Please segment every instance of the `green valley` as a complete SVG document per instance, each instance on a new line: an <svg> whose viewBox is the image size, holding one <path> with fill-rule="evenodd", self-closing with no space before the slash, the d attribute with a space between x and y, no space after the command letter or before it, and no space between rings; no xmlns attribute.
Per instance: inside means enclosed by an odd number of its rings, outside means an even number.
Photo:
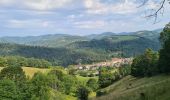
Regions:
<svg viewBox="0 0 170 100"><path fill-rule="evenodd" d="M170 17L170 0L0 0L0 100L170 100Z"/></svg>

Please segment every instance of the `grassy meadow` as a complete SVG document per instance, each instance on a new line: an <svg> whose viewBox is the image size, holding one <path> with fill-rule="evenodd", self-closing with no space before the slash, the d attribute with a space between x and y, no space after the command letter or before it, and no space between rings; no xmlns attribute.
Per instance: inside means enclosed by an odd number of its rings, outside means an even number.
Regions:
<svg viewBox="0 0 170 100"><path fill-rule="evenodd" d="M98 77L85 77L77 75L76 76L76 77L80 82L85 83L89 80L89 79L94 78L98 80Z"/></svg>
<svg viewBox="0 0 170 100"><path fill-rule="evenodd" d="M43 69L39 68L27 67L22 67L24 72L25 72L26 76L30 77L31 79L35 73L37 72L48 73L46 72L50 71L50 69L44 68ZM0 70L4 69L2 68L4 67L0 67Z"/></svg>
<svg viewBox="0 0 170 100"><path fill-rule="evenodd" d="M131 77L133 76L128 76L116 82L112 85L110 85L110 86L100 90L101 91L106 94L106 95L99 97L91 99L94 100L169 100L170 96L170 76L168 75L159 75L157 76L151 77L139 78Z"/></svg>

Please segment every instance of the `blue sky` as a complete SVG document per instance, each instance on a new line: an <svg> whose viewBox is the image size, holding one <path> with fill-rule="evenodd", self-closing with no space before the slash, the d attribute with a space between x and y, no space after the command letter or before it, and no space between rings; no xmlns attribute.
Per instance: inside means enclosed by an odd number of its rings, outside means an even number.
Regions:
<svg viewBox="0 0 170 100"><path fill-rule="evenodd" d="M158 19L159 23L153 25L154 19L145 18L146 15L150 14L151 9L157 9L159 1L157 0L149 0L146 5L139 8L141 1L137 0L0 0L0 36L26 36L33 35L56 34L58 33L63 34L80 35L99 34L103 32L115 32L117 33L122 32L126 32L142 30L151 30L159 28L163 28L170 20L170 6L168 3L166 4L163 16L159 15Z"/></svg>

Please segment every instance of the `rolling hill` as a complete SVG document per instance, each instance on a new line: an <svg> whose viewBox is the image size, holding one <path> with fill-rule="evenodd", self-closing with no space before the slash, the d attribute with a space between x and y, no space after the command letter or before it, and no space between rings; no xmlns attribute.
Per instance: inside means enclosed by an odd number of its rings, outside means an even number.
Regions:
<svg viewBox="0 0 170 100"><path fill-rule="evenodd" d="M0 43L0 55L3 56L11 56L9 55L16 56L21 56L29 58L33 57L36 58L40 59L44 59L50 62L54 65L58 65L67 66L73 64L77 64L79 59L82 59L82 63L89 63L96 62L108 59L107 56L108 55L101 54L95 53L97 52L81 50L76 50L65 48L52 48L44 47L34 46L30 46L15 44L4 43Z"/></svg>
<svg viewBox="0 0 170 100"><path fill-rule="evenodd" d="M10 43L21 44L33 46L37 46L52 47L62 47L69 44L70 43L78 41L88 40L87 38L79 36L75 36L63 34L55 34L53 35L49 35L35 36L19 37L1 37L0 40L1 43Z"/></svg>
<svg viewBox="0 0 170 100"><path fill-rule="evenodd" d="M110 85L110 86L100 90L102 92L103 96L92 99L93 100L169 100L170 96L170 90L169 92L170 86L170 76L168 75L158 75L158 76L142 78L137 78L130 76L125 77L122 79L116 82L112 85Z"/></svg>
<svg viewBox="0 0 170 100"><path fill-rule="evenodd" d="M94 40L88 41L75 42L68 46L68 47L73 48L80 49L84 49L96 51L106 51L104 52L111 54L109 55L113 57L116 56L121 56L119 55L115 55L115 53L121 54L122 52L124 57L129 57L134 56L140 54L144 52L146 48L151 48L156 51L159 50L160 46L159 42L155 40L153 40L146 38L137 36L127 35L113 35L115 36L106 37L100 40L92 39Z"/></svg>
<svg viewBox="0 0 170 100"><path fill-rule="evenodd" d="M12 43L28 45L32 46L36 46L53 47L65 47L70 44L76 42L86 41L97 40L103 40L101 39L112 37L112 38L115 42L118 41L122 41L127 40L127 38L136 36L141 37L147 38L153 40L158 41L159 35L159 34L161 31L161 29L156 29L158 30L149 31L143 30L145 31L129 32L116 33L110 32L106 32L99 34L94 34L86 36L78 36L63 34L59 34L36 36L17 37L1 37L0 40L1 43ZM125 37L121 36L123 35L127 36Z"/></svg>
<svg viewBox="0 0 170 100"><path fill-rule="evenodd" d="M12 55L17 55L27 57L31 57L48 60L49 61L54 65L59 65L66 66L81 63L79 62L80 60L82 64L89 64L95 62L104 61L112 58L113 57L130 57L138 55L144 52L146 48L151 48L156 51L160 49L160 44L158 39L159 37L159 32L157 31L140 31L136 32L131 32L127 33L117 34L110 32L106 32L101 34L90 36L75 36L62 34L48 35L40 36L18 37L1 37L0 40L0 54L1 56Z"/></svg>

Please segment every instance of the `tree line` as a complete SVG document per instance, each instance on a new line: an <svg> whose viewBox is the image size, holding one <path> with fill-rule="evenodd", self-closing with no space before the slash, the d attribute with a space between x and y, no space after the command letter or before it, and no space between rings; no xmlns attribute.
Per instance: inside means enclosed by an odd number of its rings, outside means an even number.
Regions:
<svg viewBox="0 0 170 100"><path fill-rule="evenodd" d="M170 71L170 22L169 25L168 23L160 34L160 40L162 48L158 51L160 52L154 52L153 50L149 49L146 50L145 53L134 58L132 65L132 73L130 73L134 76L139 77L151 76L156 75L162 73L169 73Z"/></svg>
<svg viewBox="0 0 170 100"><path fill-rule="evenodd" d="M112 84L116 81L120 79L125 76L130 75L134 76L135 77L149 77L160 74L165 74L170 73L170 22L169 25L168 23L160 34L161 49L160 48L159 52L154 51L151 49L146 49L146 50L143 54L139 55L134 58L132 63L131 66L121 66L117 72L112 70L114 69L113 68L107 67L101 67L99 71L99 78L98 85L99 83L99 88L104 88ZM98 90L100 91L97 91L97 96L100 96L105 94L107 94L102 91Z"/></svg>
<svg viewBox="0 0 170 100"><path fill-rule="evenodd" d="M45 68L47 68L53 65L49 62L43 59L28 58L23 57L19 56L4 56L2 57L1 55L0 60L0 67L6 67L10 66L17 67L15 66L30 67Z"/></svg>
<svg viewBox="0 0 170 100"><path fill-rule="evenodd" d="M130 74L131 72L131 66L129 65L122 65L122 66L118 68L108 67L101 67L99 70L99 77L98 81L99 89L97 92L97 96L100 96L106 94L105 92L99 90L106 87L121 79L126 76Z"/></svg>
<svg viewBox="0 0 170 100"><path fill-rule="evenodd" d="M0 73L0 99L5 100L54 100L58 99L65 100L65 97L61 97L55 94L60 93L67 95L74 96L72 97L77 97L81 100L87 100L90 92L95 91L98 89L98 84L96 79L92 78L91 78L85 83L80 82L75 75L70 75L66 73L63 72L65 71L61 68L55 68L51 69L48 73L45 74L40 72L35 73L33 77L28 79L23 70L22 67L18 66L10 66L3 68Z"/></svg>

